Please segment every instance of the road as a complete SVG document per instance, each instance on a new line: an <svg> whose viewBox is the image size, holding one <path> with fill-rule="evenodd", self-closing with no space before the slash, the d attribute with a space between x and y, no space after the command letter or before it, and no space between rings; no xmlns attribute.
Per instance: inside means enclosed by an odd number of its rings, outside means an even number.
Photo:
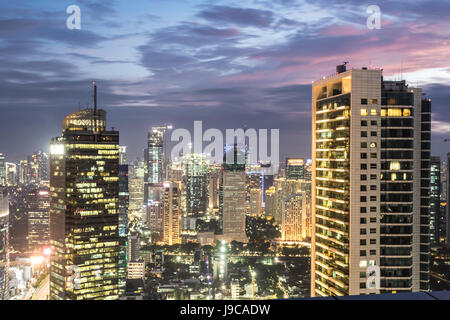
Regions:
<svg viewBox="0 0 450 320"><path fill-rule="evenodd" d="M31 300L46 300L48 299L49 291L49 285L50 279L48 274L41 282L38 287L35 291L31 298Z"/></svg>
<svg viewBox="0 0 450 320"><path fill-rule="evenodd" d="M449 280L444 278L440 275L434 272L430 272L431 277L433 277L446 283L449 285L450 285L450 281Z"/></svg>

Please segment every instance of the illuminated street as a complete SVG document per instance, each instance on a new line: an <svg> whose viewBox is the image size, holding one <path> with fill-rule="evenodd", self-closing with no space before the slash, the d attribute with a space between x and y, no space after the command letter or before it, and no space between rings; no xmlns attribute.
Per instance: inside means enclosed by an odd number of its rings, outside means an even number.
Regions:
<svg viewBox="0 0 450 320"><path fill-rule="evenodd" d="M33 295L32 296L31 300L47 300L49 292L49 290L50 278L48 274L44 279L39 285L37 289L35 290Z"/></svg>

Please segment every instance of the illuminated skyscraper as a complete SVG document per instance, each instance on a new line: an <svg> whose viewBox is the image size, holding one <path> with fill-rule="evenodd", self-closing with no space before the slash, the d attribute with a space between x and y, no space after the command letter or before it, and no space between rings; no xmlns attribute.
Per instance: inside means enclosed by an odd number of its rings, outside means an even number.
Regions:
<svg viewBox="0 0 450 320"><path fill-rule="evenodd" d="M296 194L301 191L302 180L288 179L283 177L279 177L274 179L273 194L273 199L268 200L268 201L272 200L274 202L269 204L269 207L272 205L273 207L268 208L268 213L272 209L270 216L272 216L276 224L280 225L282 224L283 206L283 202L290 196Z"/></svg>
<svg viewBox="0 0 450 320"><path fill-rule="evenodd" d="M147 173L146 182L152 184L158 184L163 182L164 158L164 145L165 139L166 127L153 127L151 131L148 134L148 147L146 151Z"/></svg>
<svg viewBox="0 0 450 320"><path fill-rule="evenodd" d="M129 214L133 215L137 215L143 218L145 217L143 210L144 202L144 166L144 162L140 160L136 160L129 167L128 185L129 189Z"/></svg>
<svg viewBox="0 0 450 320"><path fill-rule="evenodd" d="M2 153L0 153L0 186L5 185L6 183L6 174L5 161L6 155Z"/></svg>
<svg viewBox="0 0 450 320"><path fill-rule="evenodd" d="M164 182L164 202L163 206L164 210L163 221L163 237L162 237L164 244L170 245L177 244L181 243L180 233L181 225L181 195L180 184L177 182Z"/></svg>
<svg viewBox="0 0 450 320"><path fill-rule="evenodd" d="M209 196L208 198L209 174L209 164L206 159L206 155L198 154L190 154L184 156L182 160L183 172L183 184L182 191L184 212L189 216L201 216L205 214L208 208L208 204Z"/></svg>
<svg viewBox="0 0 450 320"><path fill-rule="evenodd" d="M286 178L289 179L305 179L305 162L303 158L287 158L286 161Z"/></svg>
<svg viewBox="0 0 450 320"><path fill-rule="evenodd" d="M49 218L50 196L49 187L41 186L36 188L31 189L28 194L27 204L28 226L28 250L31 251L42 252L43 249L49 245Z"/></svg>
<svg viewBox="0 0 450 320"><path fill-rule="evenodd" d="M262 205L262 195L264 187L263 179L264 175L259 164L252 165L247 165L246 168L246 214L258 215L261 213Z"/></svg>
<svg viewBox="0 0 450 320"><path fill-rule="evenodd" d="M254 216L258 216L261 215L262 211L262 192L261 188L251 188L249 192L249 214Z"/></svg>
<svg viewBox="0 0 450 320"><path fill-rule="evenodd" d="M276 207L276 193L274 185L265 191L265 202L264 215L267 217L272 217L272 219L275 215Z"/></svg>
<svg viewBox="0 0 450 320"><path fill-rule="evenodd" d="M126 154L127 148L126 146L119 146L119 165L127 165L127 158Z"/></svg>
<svg viewBox="0 0 450 320"><path fill-rule="evenodd" d="M52 251L50 271L50 298L75 300L86 299L118 299L119 289L119 254L120 250L119 223L119 131L106 131L106 111L96 110L96 101L93 109L85 109L72 113L63 120L63 136L52 139L50 147L51 153L51 191L50 228Z"/></svg>
<svg viewBox="0 0 450 320"><path fill-rule="evenodd" d="M213 164L210 166L209 179L209 206L212 210L217 211L218 211L219 207L219 196L221 171L222 167L218 164Z"/></svg>
<svg viewBox="0 0 450 320"><path fill-rule="evenodd" d="M29 203L31 203L36 191L34 185L27 185L29 186L11 187L9 193L10 197L9 224L10 229L9 238L10 247L14 250L22 253L28 251L28 215Z"/></svg>
<svg viewBox="0 0 450 320"><path fill-rule="evenodd" d="M435 245L440 243L440 238L444 236L440 232L442 232L441 219L441 182L440 175L441 177L441 166L440 157L431 157L430 180L430 238L431 244Z"/></svg>
<svg viewBox="0 0 450 320"><path fill-rule="evenodd" d="M18 184L27 184L29 183L28 174L28 164L27 160L20 160L18 164Z"/></svg>
<svg viewBox="0 0 450 320"><path fill-rule="evenodd" d="M18 168L17 164L8 162L6 162L5 165L5 184L8 186L13 186L17 185L18 181Z"/></svg>
<svg viewBox="0 0 450 320"><path fill-rule="evenodd" d="M40 186L33 184L13 187L9 187L10 201L10 212L9 216L10 228L10 244L13 249L20 252L37 251L42 252L42 248L49 246L49 217L50 197L49 188L45 186Z"/></svg>
<svg viewBox="0 0 450 320"><path fill-rule="evenodd" d="M222 223L223 239L228 242L234 241L244 242L248 241L246 234L246 215L245 211L246 201L246 184L245 161L245 152L236 146L234 146L226 153L223 165L221 186L222 190Z"/></svg>
<svg viewBox="0 0 450 320"><path fill-rule="evenodd" d="M28 167L27 169L28 179L27 183L43 184L48 182L49 178L49 159L48 155L44 152L39 151L34 153L28 157L27 163Z"/></svg>
<svg viewBox="0 0 450 320"><path fill-rule="evenodd" d="M166 163L165 158L165 143L167 130L171 128L170 126L163 126L161 127L152 127L151 131L148 134L148 143L147 147L144 151L144 158L146 169L144 179L144 205L146 209L146 214L150 229L155 235L155 239L160 240L162 223L161 217L164 191L163 190L163 181L165 178Z"/></svg>
<svg viewBox="0 0 450 320"><path fill-rule="evenodd" d="M312 149L313 161L312 194L313 198L312 271L312 295L317 296L399 292L429 290L429 245L430 123L431 102L422 98L422 89L408 87L404 81L383 81L382 69L354 69L346 71L345 65L338 67L338 73L313 83L312 88L313 134ZM366 287L367 268L376 265L380 268L380 288Z"/></svg>
<svg viewBox="0 0 450 320"><path fill-rule="evenodd" d="M311 206L310 197L306 192L300 192L291 195L284 199L282 207L282 212L281 235L283 241L292 242L299 242L311 236L310 227L310 211Z"/></svg>
<svg viewBox="0 0 450 320"><path fill-rule="evenodd" d="M120 241L119 262L119 296L125 296L126 281L128 254L127 246L128 244L128 219L129 197L128 181L129 171L129 166L125 164L119 166L119 237Z"/></svg>
<svg viewBox="0 0 450 320"><path fill-rule="evenodd" d="M0 300L8 300L9 296L9 259L8 222L9 204L7 192L4 188L0 186Z"/></svg>

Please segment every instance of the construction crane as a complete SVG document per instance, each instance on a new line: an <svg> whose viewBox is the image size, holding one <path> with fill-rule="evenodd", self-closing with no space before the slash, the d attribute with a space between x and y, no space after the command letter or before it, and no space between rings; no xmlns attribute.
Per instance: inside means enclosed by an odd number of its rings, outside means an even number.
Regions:
<svg viewBox="0 0 450 320"><path fill-rule="evenodd" d="M251 266L249 264L249 271L251 276L252 282L251 281L252 289L252 300L256 299L255 298L255 272L253 271Z"/></svg>

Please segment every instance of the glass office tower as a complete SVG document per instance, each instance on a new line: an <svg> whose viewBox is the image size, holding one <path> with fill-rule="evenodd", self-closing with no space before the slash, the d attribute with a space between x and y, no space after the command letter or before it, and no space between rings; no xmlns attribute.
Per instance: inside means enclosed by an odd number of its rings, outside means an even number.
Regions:
<svg viewBox="0 0 450 320"><path fill-rule="evenodd" d="M118 299L119 291L119 254L120 250L119 223L119 131L106 131L106 111L89 108L72 113L63 120L63 135L52 139L50 147L51 152L50 179L51 194L50 217L50 235L52 251L50 271L50 298L75 300L86 299Z"/></svg>

